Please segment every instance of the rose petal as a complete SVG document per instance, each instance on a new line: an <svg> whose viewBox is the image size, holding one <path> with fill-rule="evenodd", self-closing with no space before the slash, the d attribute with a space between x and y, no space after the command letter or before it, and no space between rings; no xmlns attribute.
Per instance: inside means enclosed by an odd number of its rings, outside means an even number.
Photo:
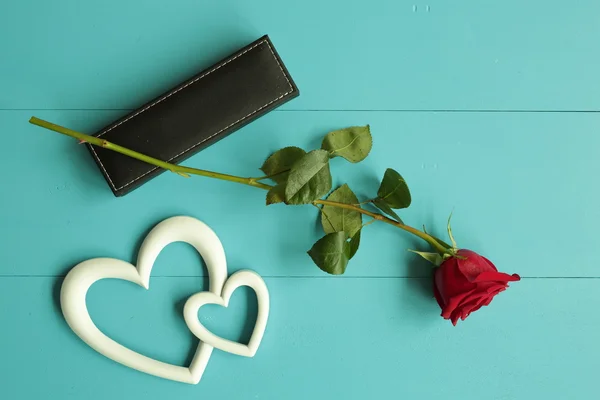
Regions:
<svg viewBox="0 0 600 400"><path fill-rule="evenodd" d="M494 271L498 271L495 265L487 258L483 256L480 257L484 260L485 260Z"/></svg>
<svg viewBox="0 0 600 400"><path fill-rule="evenodd" d="M495 295L506 289L506 284L493 284L488 287L478 287L471 295L464 299L455 311L457 315L460 315L461 320L464 320L472 313L480 309L481 307L489 305Z"/></svg>
<svg viewBox="0 0 600 400"><path fill-rule="evenodd" d="M493 291L489 294L489 301L484 305L489 305L493 298L498 294L506 290L507 287L500 287Z"/></svg>
<svg viewBox="0 0 600 400"><path fill-rule="evenodd" d="M468 317L471 313L475 312L481 308L481 307L485 305L486 304L480 304L476 306L471 309L465 318L465 320L467 316Z"/></svg>
<svg viewBox="0 0 600 400"><path fill-rule="evenodd" d="M497 271L493 264L478 254L472 251L468 250L459 250L458 255L467 258L465 259L458 259L457 263L459 269L464 276L470 281L472 281L478 277L481 273L486 272L493 272Z"/></svg>
<svg viewBox="0 0 600 400"><path fill-rule="evenodd" d="M491 296L487 293L482 293L478 296L473 298L468 302L464 303L460 308L463 312L463 314L467 313L471 313L479 309L490 297Z"/></svg>
<svg viewBox="0 0 600 400"><path fill-rule="evenodd" d="M472 291L470 295L464 298L459 306L459 308L463 308L464 306L477 301L482 297L486 297L489 296L488 291L487 293L487 288L480 288L478 287Z"/></svg>
<svg viewBox="0 0 600 400"><path fill-rule="evenodd" d="M502 282L519 281L521 277L517 274L510 275L505 273L499 272L494 272L490 271L488 272L483 272L472 281L476 283L481 282L497 281Z"/></svg>
<svg viewBox="0 0 600 400"><path fill-rule="evenodd" d="M483 295L478 303L474 306L472 308L469 313L472 313L478 310L482 307L484 306L488 306L496 295L506 289L506 287L500 286L490 290L487 294Z"/></svg>
<svg viewBox="0 0 600 400"><path fill-rule="evenodd" d="M463 275L455 263L449 263L447 264L442 264L435 272L435 281L444 304L447 304L450 298L469 291L475 288L477 286L467 280Z"/></svg>
<svg viewBox="0 0 600 400"><path fill-rule="evenodd" d="M456 326L459 318L457 315L453 315L451 318L452 325ZM450 319L450 318L444 318L446 319Z"/></svg>
<svg viewBox="0 0 600 400"><path fill-rule="evenodd" d="M436 301L437 299L438 304L442 310L444 307L444 302L442 297L440 293L434 278L433 287L434 294Z"/></svg>
<svg viewBox="0 0 600 400"><path fill-rule="evenodd" d="M460 308L460 305L463 300L469 296L474 292L472 289L471 291L454 296L448 299L448 301L445 305L442 310L442 317L446 318L446 319L450 318L452 314L455 310Z"/></svg>
<svg viewBox="0 0 600 400"><path fill-rule="evenodd" d="M451 320L455 326L460 318L464 320L472 313L484 306L489 305L494 296L508 288L508 282L521 280L518 274L509 275L498 271L491 261L470 250L459 250L458 255L465 258L452 257L444 261L440 267L435 271L433 280L434 288L434 295L442 311L442 317Z"/></svg>
<svg viewBox="0 0 600 400"><path fill-rule="evenodd" d="M487 289L488 295L495 295L505 290L508 286L508 285L504 283L500 283Z"/></svg>

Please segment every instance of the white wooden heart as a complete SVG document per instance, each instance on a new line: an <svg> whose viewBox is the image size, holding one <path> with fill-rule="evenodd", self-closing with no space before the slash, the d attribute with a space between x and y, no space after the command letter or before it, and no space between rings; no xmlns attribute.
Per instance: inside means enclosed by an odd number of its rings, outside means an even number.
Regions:
<svg viewBox="0 0 600 400"><path fill-rule="evenodd" d="M141 246L138 256L137 268L129 263L120 260L108 258L100 258L84 261L73 268L67 275L61 288L61 307L67 323L76 334L91 347L108 358L134 369L163 378L192 384L196 384L200 381L213 349L210 344L200 342L193 359L188 367L173 365L150 358L129 349L111 339L99 330L90 317L86 304L86 294L90 286L100 279L113 278L130 281L148 289L152 267L158 255L164 247L173 242L186 242L193 246L202 256L208 269L210 293L216 296L221 294L227 275L226 259L223 247L217 236L207 225L191 217L172 217L158 224L148 235Z"/></svg>
<svg viewBox="0 0 600 400"><path fill-rule="evenodd" d="M202 292L192 295L186 302L184 306L184 316L187 326L194 335L202 341L214 347L227 352L248 357L254 357L262 339L266 327L269 311L269 294L266 285L261 277L255 272L248 270L241 270L231 275L226 282L221 295L218 295L212 292ZM247 286L253 289L256 293L258 304L258 310L256 322L250 339L247 345L229 340L218 336L211 332L199 322L198 315L198 311L203 305L210 304L216 304L227 307L234 291L241 286Z"/></svg>

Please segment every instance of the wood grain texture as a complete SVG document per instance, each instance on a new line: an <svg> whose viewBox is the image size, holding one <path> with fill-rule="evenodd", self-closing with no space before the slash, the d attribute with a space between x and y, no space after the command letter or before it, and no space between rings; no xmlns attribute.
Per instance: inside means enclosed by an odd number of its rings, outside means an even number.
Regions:
<svg viewBox="0 0 600 400"><path fill-rule="evenodd" d="M367 399L595 399L597 390L600 277L596 255L599 212L600 87L597 45L599 2L586 0L574 3L533 0L525 2L378 0L374 1L170 0L84 2L75 0L21 0L0 5L0 381L0 399ZM405 248L423 249L422 244L388 226L367 226L359 251L343 277L328 277L314 266L305 252L321 234L313 207L264 206L265 192L231 183L165 174L122 199L114 198L86 150L71 140L26 124L31 115L91 133L262 35L268 33L302 92L299 98L188 160L187 165L241 175L260 175L259 166L272 151L287 145L317 148L324 133L344 126L370 124L375 139L371 156L359 166L334 159L335 185L347 182L360 197L374 193L387 166L401 171L412 191L413 205L401 215L405 221L443 235L447 215L454 209L453 230L460 246L480 251L508 273L518 273L525 278L456 328L442 318L431 293L430 268ZM200 386L190 386L162 380L125 368L96 353L74 335L63 320L57 301L62 277L73 265L90 257L109 256L134 262L142 239L153 225L172 215L189 215L206 221L220 237L227 253L230 272L250 267L263 275L270 290L272 310L263 343L254 359L245 359L215 351ZM102 330L136 350L168 362L185 364L194 342L181 317L183 300L206 285L201 261L188 245L172 244L159 255L149 291L113 280L97 283L88 294L90 312ZM253 296L244 290L234 295L230 311L210 306L199 314L204 324L217 333L233 339L247 337L256 310Z"/></svg>
<svg viewBox="0 0 600 400"><path fill-rule="evenodd" d="M356 124L370 124L375 141L372 153L362 164L350 164L338 158L331 163L336 185L347 181L361 199L376 193L379 180L388 166L401 172L412 191L413 205L400 213L407 223L420 227L423 223L438 236L443 236L448 215L454 209L454 232L460 246L485 253L502 270L531 277L600 277L595 254L600 212L596 200L600 194L600 184L589 175L600 169L598 128L600 120L599 114L515 113L274 112L191 158L186 165L246 176L262 174L258 168L271 151L290 144L308 149L318 147L323 134L333 129ZM0 152L4 165L19 166L0 169L0 177L8 190L3 196L0 251L8 256L8 262L0 264L0 275L62 275L77 262L91 257L108 256L134 261L139 243L150 227L167 217L180 214L191 215L207 222L223 240L231 268L253 268L267 276L325 276L310 260L306 252L322 234L315 209L308 206L286 207L282 205L264 206L266 193L259 189L203 178L185 179L174 174L165 174L123 198L114 198L86 150L72 140L27 124L30 113L87 132L114 116L115 112L85 111L0 111L0 131L9 133ZM374 224L364 230L361 247L346 273L352 276L427 276L431 268L405 248L426 249L423 243L389 226ZM192 251L170 250L164 257L177 268L156 270L159 275L198 275L197 261Z"/></svg>
<svg viewBox="0 0 600 400"><path fill-rule="evenodd" d="M1 76L11 76L1 82L0 108L134 108L242 46L268 33L301 90L302 96L284 107L288 109L413 109L600 110L600 82L597 78L600 62L597 52L597 16L600 11L600 3L594 0L579 0L576 4L540 0L495 2L475 0L449 1L380 0L367 2L360 0L331 1L309 0L283 5L277 0L224 0L132 1L108 0L101 2L20 0L3 5L0 20Z"/></svg>
<svg viewBox="0 0 600 400"><path fill-rule="evenodd" d="M155 378L121 366L95 352L78 339L66 326L56 306L56 291L62 280L54 278L2 278L0 282L0 319L11 323L3 323L2 336L3 355L0 371L3 377L2 393L21 399L50 398L72 399L143 398L149 399L214 397L232 399L305 399L393 397L402 394L412 398L443 399L459 395L463 399L498 399L565 398L573 396L589 400L596 387L595 373L600 368L594 332L600 321L595 305L600 301L600 279L525 279L497 297L491 305L455 328L438 317L439 307L424 288L430 281L415 279L266 278L272 301L270 318L261 348L252 360L215 351L199 386L189 386ZM96 283L89 293L90 312L100 328L137 350L173 363L184 363L193 343L181 317L181 300L203 286L198 278L152 278L150 292L129 283L110 281ZM218 308L199 312L209 327L221 326L220 334L235 338L241 329L234 321L255 313L255 298L235 293L229 310L220 313Z"/></svg>

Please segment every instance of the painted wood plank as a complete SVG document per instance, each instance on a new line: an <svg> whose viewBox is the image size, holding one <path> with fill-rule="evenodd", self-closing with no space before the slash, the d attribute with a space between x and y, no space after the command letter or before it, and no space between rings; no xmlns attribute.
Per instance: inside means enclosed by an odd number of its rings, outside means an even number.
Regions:
<svg viewBox="0 0 600 400"><path fill-rule="evenodd" d="M493 2L476 0L453 2L438 0L422 2L395 0L328 2L309 0L283 5L277 0L234 1L176 0L167 2L159 0L84 2L76 0L22 0L3 5L0 14L0 108L98 109L113 108L134 108L263 34L270 35L300 87L302 96L285 107L291 109L475 109L532 110L598 110L600 106L600 82L597 78L600 62L597 50L599 2L584 0L575 3L538 0Z"/></svg>
<svg viewBox="0 0 600 400"><path fill-rule="evenodd" d="M600 279L525 279L497 297L490 306L477 312L456 327L438 317L439 307L423 288L428 283L418 279L336 278L266 278L271 295L272 310L262 346L254 359L245 359L215 351L202 382L195 387L159 379L134 371L110 361L89 348L72 333L63 320L56 302L61 278L0 278L0 308L2 355L0 370L3 397L26 400L44 398L77 399L138 398L155 399L172 398L275 399L340 398L353 399L401 397L435 399L451 398L455 395L463 399L593 398L597 386L596 372L600 369L599 346L596 336L600 321L596 306L600 300ZM159 278L152 278L150 292L128 283L114 281L98 282L87 297L91 313L100 328L137 350L172 363L184 363L194 342L186 331L181 314L182 300L202 286L199 278ZM201 310L201 318L220 334L233 338L239 337L243 316L255 314L252 297L245 293L235 293L230 310Z"/></svg>
<svg viewBox="0 0 600 400"><path fill-rule="evenodd" d="M337 159L332 162L336 185L347 181L362 199L375 192L386 167L394 167L403 174L413 193L413 206L400 214L413 226L425 225L438 236L443 236L448 215L454 209L453 226L459 245L485 254L506 272L538 277L600 277L595 250L600 214L597 204L600 184L589 175L600 170L599 114L495 113L275 112L189 159L187 165L240 175L259 175L258 167L270 152L289 144L311 149L320 145L319 137L329 130L356 124L371 124L374 140L373 154L358 166ZM0 275L60 275L77 262L93 257L108 256L133 261L142 237L153 225L170 216L182 214L202 219L216 231L224 244L232 270L251 266L267 276L323 276L305 253L321 235L314 207L263 206L265 194L259 189L201 178L187 179L166 173L123 198L114 198L86 149L69 139L26 123L31 114L80 130L90 130L114 117L116 113L63 111L45 112L15 111L0 113L0 179L4 187L0 201L0 253L4 255ZM421 243L391 227L374 224L365 228L361 248L346 273L353 276L427 276L430 269L405 250L423 247ZM201 275L196 255L184 246L172 245L159 260L158 275Z"/></svg>

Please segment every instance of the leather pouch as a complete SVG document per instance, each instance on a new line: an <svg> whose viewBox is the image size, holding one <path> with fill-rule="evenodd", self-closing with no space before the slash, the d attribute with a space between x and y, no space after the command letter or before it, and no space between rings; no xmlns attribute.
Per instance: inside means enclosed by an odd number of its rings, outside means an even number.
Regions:
<svg viewBox="0 0 600 400"><path fill-rule="evenodd" d="M106 127L95 135L114 143L150 156L173 163L179 163L204 148L214 143L261 116L299 95L299 91L281 60L267 35L259 39ZM88 145L89 149L115 196L122 196L152 179L165 170L106 149Z"/></svg>

